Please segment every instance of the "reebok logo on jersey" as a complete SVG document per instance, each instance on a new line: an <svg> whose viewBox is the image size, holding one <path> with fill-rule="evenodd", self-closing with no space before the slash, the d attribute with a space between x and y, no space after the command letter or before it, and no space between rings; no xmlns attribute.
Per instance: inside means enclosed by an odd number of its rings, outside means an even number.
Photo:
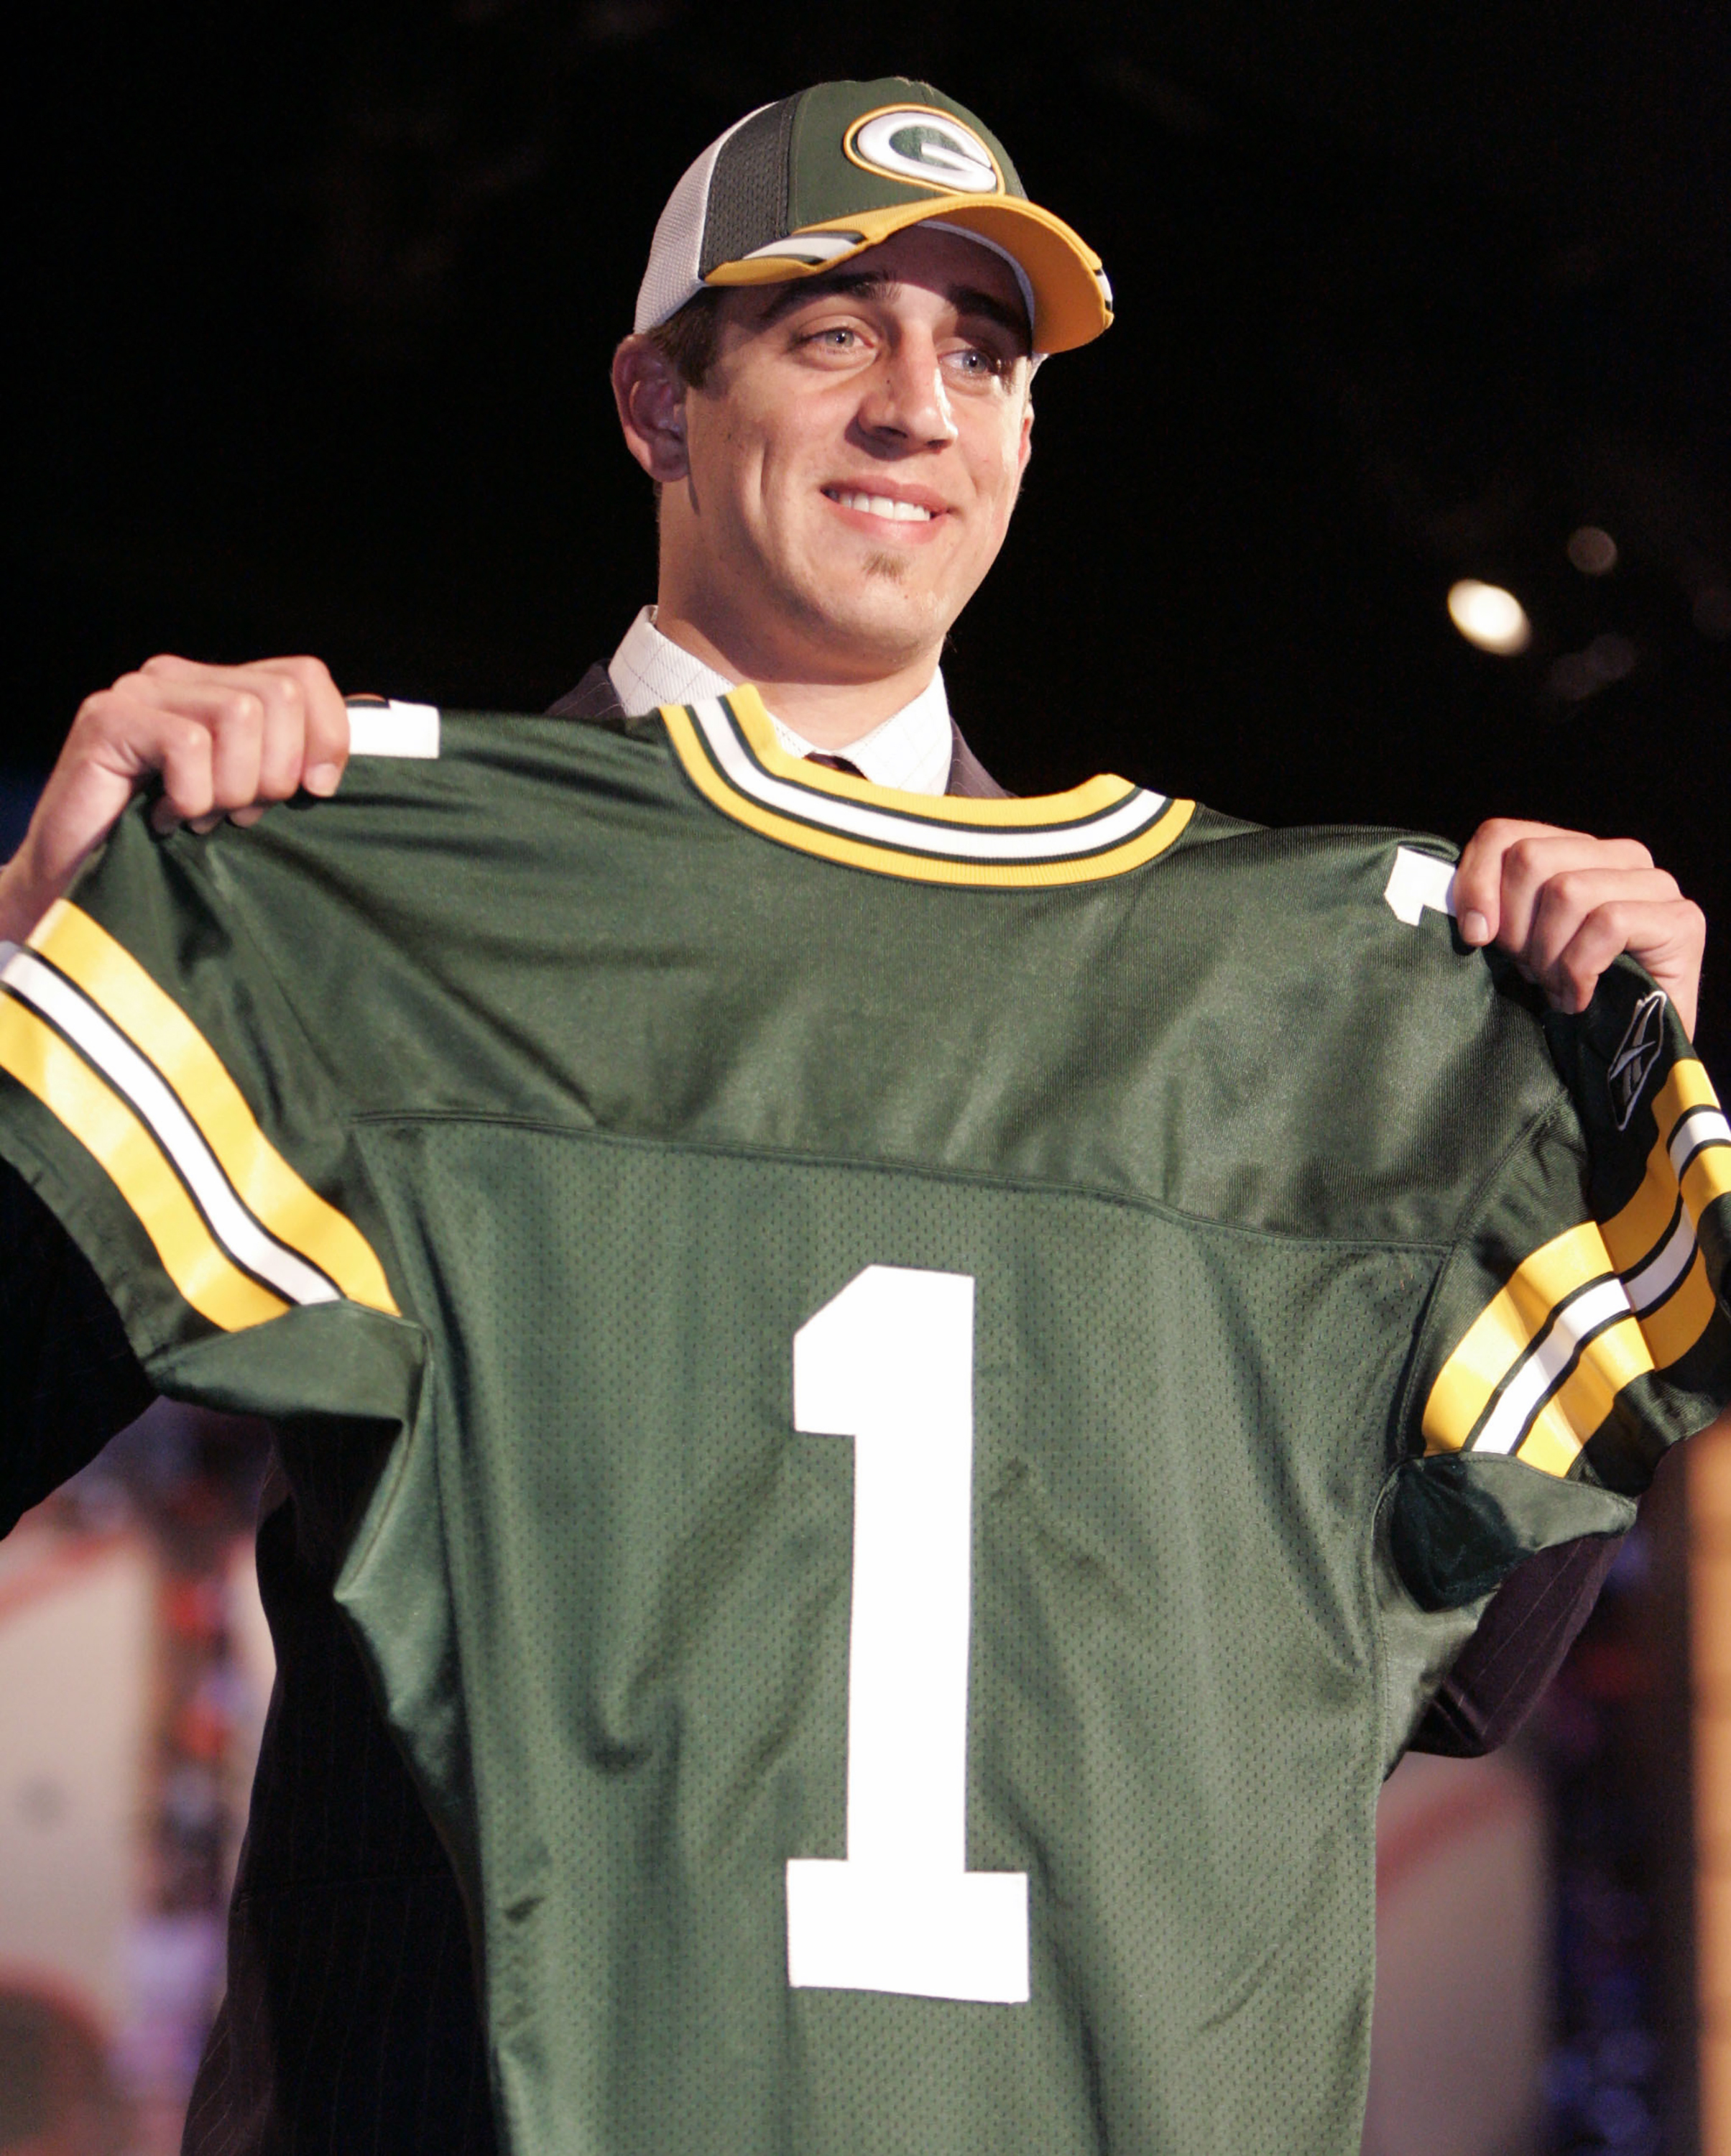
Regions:
<svg viewBox="0 0 1731 2156"><path fill-rule="evenodd" d="M1655 989L1638 1004L1623 1039L1609 1067L1606 1081L1612 1113L1619 1131L1627 1127L1644 1086L1663 1044L1662 1015L1667 1000L1664 992Z"/></svg>
<svg viewBox="0 0 1731 2156"><path fill-rule="evenodd" d="M894 107L866 116L850 127L842 145L848 157L867 171L894 179L909 181L943 192L1003 193L1002 176L988 147L970 129L948 114L924 106Z"/></svg>

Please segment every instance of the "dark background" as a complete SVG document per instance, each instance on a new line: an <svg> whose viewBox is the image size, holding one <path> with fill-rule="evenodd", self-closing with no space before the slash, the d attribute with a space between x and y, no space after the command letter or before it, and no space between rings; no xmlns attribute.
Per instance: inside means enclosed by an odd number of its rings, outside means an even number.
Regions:
<svg viewBox="0 0 1731 2156"><path fill-rule="evenodd" d="M159 648L223 660L308 649L347 686L460 705L539 708L607 651L653 584L648 490L617 440L604 379L662 200L699 147L749 106L827 74L920 73L975 106L1009 144L1028 186L1100 248L1120 300L1110 336L1042 373L1035 465L1006 556L956 631L947 665L954 703L986 761L1018 791L1051 788L1104 766L1265 820L1373 819L1464 834L1493 810L1635 833L1721 915L1724 708L1731 680L1731 210L1724 116L1731 18L1705 3L1394 10L1362 0L1198 0L1131 15L1084 0L1058 10L700 7L669 0L439 0L424 6L142 6L69 0L35 18L36 56L12 81L15 248L6 307L19 368L9 414L4 764L44 764L82 694ZM1472 651L1449 624L1443 596L1462 574L1511 585L1535 621L1533 649L1511 660ZM1591 579L1569 565L1567 535L1590 521L1615 536L1617 569ZM1731 1010L1710 949L1706 1045L1731 1053Z"/></svg>

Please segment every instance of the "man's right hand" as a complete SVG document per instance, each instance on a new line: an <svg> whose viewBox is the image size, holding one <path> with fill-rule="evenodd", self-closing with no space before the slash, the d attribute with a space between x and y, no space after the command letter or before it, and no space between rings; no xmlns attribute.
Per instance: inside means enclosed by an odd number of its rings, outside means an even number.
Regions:
<svg viewBox="0 0 1731 2156"><path fill-rule="evenodd" d="M158 830L182 823L204 832L226 816L244 824L300 789L325 796L336 791L349 750L346 706L322 661L304 657L269 660L240 666L215 666L162 654L84 701L18 853L0 871L0 939L21 942L107 834L144 779L160 773L163 792L151 814Z"/></svg>

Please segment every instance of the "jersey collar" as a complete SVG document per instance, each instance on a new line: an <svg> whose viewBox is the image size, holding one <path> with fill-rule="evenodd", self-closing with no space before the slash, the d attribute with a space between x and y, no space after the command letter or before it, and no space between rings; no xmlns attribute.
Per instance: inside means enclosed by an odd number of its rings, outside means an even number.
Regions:
<svg viewBox="0 0 1731 2156"><path fill-rule="evenodd" d="M763 837L828 860L901 878L979 887L1051 886L1102 880L1139 867L1171 846L1189 822L1196 804L1139 788L1116 776L1101 775L1063 794L1025 798L981 799L928 796L882 788L789 755L779 745L768 713L755 690L748 685L720 697L662 706L660 715L679 760L694 787L715 808Z"/></svg>

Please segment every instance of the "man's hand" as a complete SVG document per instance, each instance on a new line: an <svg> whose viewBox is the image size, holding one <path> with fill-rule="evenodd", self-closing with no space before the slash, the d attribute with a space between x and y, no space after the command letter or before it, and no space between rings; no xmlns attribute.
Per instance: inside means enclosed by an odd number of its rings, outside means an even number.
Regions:
<svg viewBox="0 0 1731 2156"><path fill-rule="evenodd" d="M335 792L347 757L349 730L345 702L321 661L305 657L270 660L239 666L209 666L173 656L158 656L83 702L17 855L0 872L0 938L22 942L112 826L143 779L159 772L164 791L151 815L159 830L184 822L203 832L228 814L238 824L254 822L268 803L289 798L301 788L322 796Z"/></svg>
<svg viewBox="0 0 1731 2156"><path fill-rule="evenodd" d="M1586 1009L1601 973L1624 951L1641 963L1668 997L1687 1032L1693 1034L1706 924L1701 907L1682 896L1673 877L1654 866L1647 849L1632 839L1606 840L1538 823L1493 818L1479 827L1463 851L1453 885L1457 925L1469 945L1496 943L1512 955L1523 976L1541 986L1554 1008L1573 1014Z"/></svg>

